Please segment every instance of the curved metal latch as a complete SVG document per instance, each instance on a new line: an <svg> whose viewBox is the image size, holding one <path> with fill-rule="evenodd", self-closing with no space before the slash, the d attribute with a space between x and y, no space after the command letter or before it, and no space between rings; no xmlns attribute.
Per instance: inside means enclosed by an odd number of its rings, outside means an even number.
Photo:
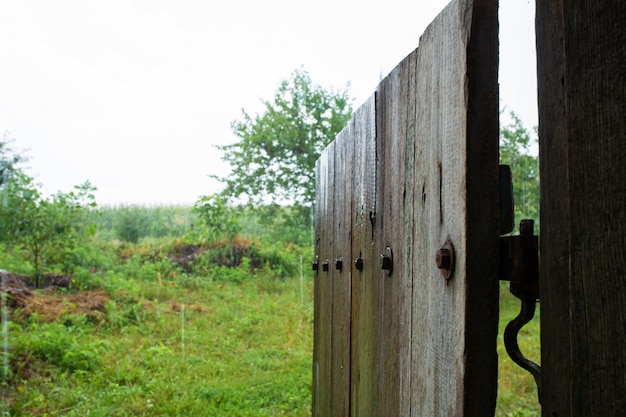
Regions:
<svg viewBox="0 0 626 417"><path fill-rule="evenodd" d="M510 281L510 292L521 300L521 310L518 316L506 326L504 334L504 342L507 353L515 363L532 374L538 387L539 400L541 403L541 369L539 365L525 357L520 351L517 339L520 329L534 317L536 303L539 299L539 272L538 237L534 235L534 220L522 220L520 224L520 234L515 236L500 236L500 253L499 276L500 280Z"/></svg>

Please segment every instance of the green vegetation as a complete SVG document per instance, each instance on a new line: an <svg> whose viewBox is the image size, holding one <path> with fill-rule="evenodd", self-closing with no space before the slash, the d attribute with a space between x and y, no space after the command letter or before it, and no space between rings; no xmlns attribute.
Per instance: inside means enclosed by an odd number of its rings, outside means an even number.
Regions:
<svg viewBox="0 0 626 417"><path fill-rule="evenodd" d="M312 279L298 279L301 259L311 259L311 248L280 240L269 243L255 236L276 236L274 221L247 210L222 207L225 217L243 213L243 223L255 226L249 233L194 241L190 225L181 235L179 230L166 237L143 236L135 243L119 240L114 227L98 229L98 233L82 243L84 257L80 265L75 265L70 287L22 295L15 291L9 302L14 307L9 325L9 368L3 370L4 415L124 416L128 415L173 416L205 415L216 416L310 416L312 336ZM17 249L5 243L0 250L0 264L10 266L13 273L27 270ZM113 225L128 213L128 206L117 209L106 209L107 224ZM160 218L167 209L132 207L145 218ZM50 273L61 274L60 266L50 265ZM286 235L298 235L280 223ZM187 208L186 220L194 216L192 208ZM103 221L105 216L92 216ZM181 207L171 210L181 213Z"/></svg>
<svg viewBox="0 0 626 417"><path fill-rule="evenodd" d="M306 289L306 305L301 305L295 280L284 281L268 288L260 278L233 285L219 281L197 283L172 279L176 285L141 282L131 292L114 290L101 317L83 319L66 316L54 323L40 323L33 319L12 325L11 362L11 385L9 391L9 416L47 415L83 416L88 415L117 416L280 416L309 416L312 316L309 283Z"/></svg>
<svg viewBox="0 0 626 417"><path fill-rule="evenodd" d="M0 141L0 187L4 186L8 180L12 178L16 173L21 172L19 165L27 161L27 157L21 153L16 151L12 146L14 140L10 138L8 132L5 132L2 139Z"/></svg>
<svg viewBox="0 0 626 417"><path fill-rule="evenodd" d="M500 292L500 310L498 340L497 350L498 354L498 391L496 416L526 417L537 416L541 415L537 394L537 387L531 374L521 368L512 361L505 350L503 339L504 327L519 314L522 303L509 292L508 283L502 282ZM539 305L538 303L535 318L521 329L518 339L521 352L529 359L538 363L540 362L540 352Z"/></svg>
<svg viewBox="0 0 626 417"><path fill-rule="evenodd" d="M522 219L533 219L536 225L539 225L539 163L537 155L532 153L536 150L537 142L536 128L532 134L524 127L520 119L513 111L509 113L510 122L502 126L500 132L500 163L511 166L512 179L514 188L513 192L515 207L515 222L517 226Z"/></svg>
<svg viewBox="0 0 626 417"><path fill-rule="evenodd" d="M232 144L219 147L224 153L224 160L231 165L232 171L227 178L219 178L225 185L224 195L231 197L246 197L250 202L265 203L276 201L286 201L309 205L314 201L315 191L314 166L321 152L345 126L352 116L351 100L347 89L336 92L314 84L305 70L295 70L291 76L281 82L272 101L263 101L264 113L252 116L242 110L244 120L232 122L232 131L240 140Z"/></svg>
<svg viewBox="0 0 626 417"><path fill-rule="evenodd" d="M95 230L90 223L84 221L90 208L95 207L94 194L95 188L88 182L75 187L73 191L65 193L61 192L46 197L40 191L40 186L17 165L26 159L13 151L9 146L9 141L5 138L0 144L0 169L2 176L0 183L0 242L6 242L19 251L27 262L28 268L35 280L35 284L38 288L49 264L60 265L63 273L69 273L76 260L80 246Z"/></svg>

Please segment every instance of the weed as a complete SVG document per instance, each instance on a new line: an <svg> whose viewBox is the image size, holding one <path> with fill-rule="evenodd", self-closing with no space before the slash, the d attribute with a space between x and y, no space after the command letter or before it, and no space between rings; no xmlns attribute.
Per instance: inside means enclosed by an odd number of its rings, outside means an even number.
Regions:
<svg viewBox="0 0 626 417"><path fill-rule="evenodd" d="M94 352L94 345L81 341L82 332L81 327L73 326L66 326L60 323L37 323L31 319L26 328L26 333L19 333L12 339L11 352L12 369L16 375L23 375L24 366L37 367L39 361L48 366L58 367L61 371L89 371L94 369L101 363L98 357Z"/></svg>

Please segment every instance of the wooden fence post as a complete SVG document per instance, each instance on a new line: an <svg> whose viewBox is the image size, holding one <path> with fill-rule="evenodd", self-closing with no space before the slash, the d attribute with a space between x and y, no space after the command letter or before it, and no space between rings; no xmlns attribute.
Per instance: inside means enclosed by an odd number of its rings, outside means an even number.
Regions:
<svg viewBox="0 0 626 417"><path fill-rule="evenodd" d="M589 1L578 0L563 2L537 1L537 39L541 189L541 268L540 272L542 375L542 412L546 416L622 416L626 409L626 110L626 4L623 0Z"/></svg>

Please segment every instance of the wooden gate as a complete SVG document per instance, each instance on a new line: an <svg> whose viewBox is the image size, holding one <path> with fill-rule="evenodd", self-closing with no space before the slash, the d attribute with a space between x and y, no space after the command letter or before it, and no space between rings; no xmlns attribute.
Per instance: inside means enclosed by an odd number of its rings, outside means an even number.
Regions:
<svg viewBox="0 0 626 417"><path fill-rule="evenodd" d="M328 417L353 416L492 416L495 408L497 369L496 342L498 314L498 171L497 0L453 0L423 33L418 47L383 80L374 95L356 111L352 120L317 161L316 244L313 415Z"/></svg>

